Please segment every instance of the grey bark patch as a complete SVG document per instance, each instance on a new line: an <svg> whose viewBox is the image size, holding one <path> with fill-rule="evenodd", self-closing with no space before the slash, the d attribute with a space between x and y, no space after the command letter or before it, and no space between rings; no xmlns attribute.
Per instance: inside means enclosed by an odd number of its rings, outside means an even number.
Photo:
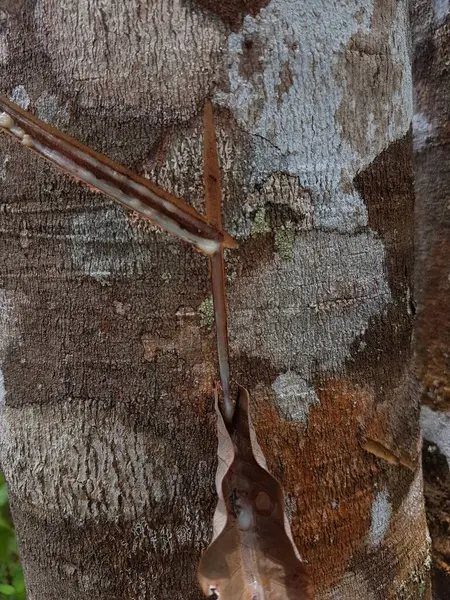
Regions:
<svg viewBox="0 0 450 600"><path fill-rule="evenodd" d="M226 29L223 24L203 11L192 11L183 0L158 0L148 3L138 0L116 3L93 0L88 3L78 3L70 10L59 0L37 0L35 7L36 36L46 51L58 77L59 85L69 98L77 91L77 103L84 108L94 108L99 112L113 114L126 113L127 117L145 114L149 120L158 125L172 121L187 120L197 112L199 104L208 93L216 73Z"/></svg>
<svg viewBox="0 0 450 600"><path fill-rule="evenodd" d="M239 288L231 286L229 295L231 345L234 350L267 359L279 369L291 369L308 382L317 364L322 371L332 372L340 369L349 356L352 342L364 333L371 317L382 311L390 301L391 296L388 284L384 276L384 250L382 242L371 232L351 235L310 231L298 234L293 246L292 261L286 262L276 254L272 263L260 265L247 275L241 277Z"/></svg>
<svg viewBox="0 0 450 600"><path fill-rule="evenodd" d="M424 404L421 408L421 416L420 420L422 431L422 437L427 440L436 444L441 452L445 455L450 469L450 414L439 411L434 411Z"/></svg>
<svg viewBox="0 0 450 600"><path fill-rule="evenodd" d="M414 114L412 123L414 136L414 150L417 152L421 150L426 147L430 140L433 136L433 132L434 128L433 124L428 121L426 115L419 113Z"/></svg>
<svg viewBox="0 0 450 600"><path fill-rule="evenodd" d="M0 65L5 65L8 61L9 54L8 43L8 32L9 26L7 13L3 10L0 9Z"/></svg>
<svg viewBox="0 0 450 600"><path fill-rule="evenodd" d="M2 371L0 368L0 415L2 411L4 406L6 393L4 381L4 376Z"/></svg>
<svg viewBox="0 0 450 600"><path fill-rule="evenodd" d="M314 390L303 378L299 377L295 372L287 372L279 375L271 387L275 393L275 401L281 414L285 419L299 422L305 426L307 425L308 414L311 407L319 403L319 400Z"/></svg>
<svg viewBox="0 0 450 600"><path fill-rule="evenodd" d="M28 503L36 507L44 507L56 519L64 517L79 523L102 519L113 521L123 518L127 520L139 518L161 501L170 502L177 493L180 480L177 476L177 461L171 444L142 429L135 431L122 422L116 410L108 410L101 421L102 408L72 403L70 398L59 401L57 405L42 407L33 405L20 409L20 419L17 409L5 406L0 417L1 436L0 441L0 453L4 462L5 474L12 494L25 494ZM25 468L17 468L21 460L16 451L16 443L23 443L27 458ZM158 455L150 454L149 445L151 439L158 448Z"/></svg>
<svg viewBox="0 0 450 600"><path fill-rule="evenodd" d="M386 118L380 119L370 102L359 102L357 116L352 109L346 113L344 109L356 97L365 98L371 88L365 80L351 75L373 60L369 55L342 51L349 45L356 32L371 39L380 35L377 7L371 2L342 2L330 12L328 3L309 0L293 12L290 0L274 0L255 17L246 16L241 31L228 36L229 69L226 89L216 91L215 100L230 109L240 127L259 141L252 146L249 162L251 169L250 182L262 183L274 170L298 176L300 185L310 190L314 207L314 225L318 228L348 232L356 231L367 225L367 213L361 196L351 183L358 171L366 167L390 142L404 135L409 127L412 112L408 47L406 27L400 26L406 12L403 2L399 3L393 27L387 31L385 38L386 51L377 58L380 70L389 73L391 85L380 85L384 99L379 109ZM357 128L363 120L368 125L358 130L358 138L346 136L346 128ZM358 143L359 137L370 137L370 143ZM401 76L398 82L394 75L393 64ZM335 76L337 84L331 88L329 83ZM248 60L259 68L248 68ZM387 118L396 111L396 119ZM318 27L310 28L310 22L316 23ZM350 182L343 188L342 180Z"/></svg>
<svg viewBox="0 0 450 600"><path fill-rule="evenodd" d="M28 93L23 85L17 85L13 90L10 99L19 106L24 109L28 109L30 102L30 98Z"/></svg>
<svg viewBox="0 0 450 600"><path fill-rule="evenodd" d="M9 290L0 289L0 360L3 360L8 350L9 345L19 336L17 318L18 317L16 304L19 297Z"/></svg>
<svg viewBox="0 0 450 600"><path fill-rule="evenodd" d="M380 545L389 527L391 517L392 509L389 499L389 494L387 490L382 491L377 493L372 506L371 517L371 523L369 533L369 543L374 546Z"/></svg>
<svg viewBox="0 0 450 600"><path fill-rule="evenodd" d="M38 98L36 105L36 113L39 118L56 127L60 128L68 122L69 118L69 114L67 105L61 105L57 96L46 92Z"/></svg>
<svg viewBox="0 0 450 600"><path fill-rule="evenodd" d="M108 206L98 212L77 215L72 219L71 250L71 256L74 266L82 272L96 279L102 284L106 284L111 277L129 277L143 273L148 258L143 244L144 234L130 225L123 210L114 206Z"/></svg>
<svg viewBox="0 0 450 600"><path fill-rule="evenodd" d="M446 18L450 12L450 6L448 0L434 0L433 3L434 15L436 23L441 24Z"/></svg>
<svg viewBox="0 0 450 600"><path fill-rule="evenodd" d="M1 182L6 180L8 163L10 162L10 157L8 156L4 156L0 161L0 178Z"/></svg>

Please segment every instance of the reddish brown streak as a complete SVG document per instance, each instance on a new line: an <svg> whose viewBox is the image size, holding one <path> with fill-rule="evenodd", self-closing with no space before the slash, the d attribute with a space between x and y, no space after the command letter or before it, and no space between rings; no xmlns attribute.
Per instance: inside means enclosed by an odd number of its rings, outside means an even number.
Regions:
<svg viewBox="0 0 450 600"><path fill-rule="evenodd" d="M225 275L223 251L222 245L218 251L210 257L210 271L215 317L219 367L224 400L224 415L228 423L232 420L233 409L230 398L230 381L226 294L225 285ZM218 230L222 232L222 220L221 211L222 195L220 179L220 170L218 157L212 105L209 100L205 103L204 116L204 144L203 151L206 210L208 219Z"/></svg>

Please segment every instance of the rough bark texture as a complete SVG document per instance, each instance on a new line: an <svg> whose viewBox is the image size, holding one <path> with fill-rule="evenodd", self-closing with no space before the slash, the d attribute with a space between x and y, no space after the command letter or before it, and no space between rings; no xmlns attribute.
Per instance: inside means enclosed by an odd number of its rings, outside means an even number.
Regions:
<svg viewBox="0 0 450 600"><path fill-rule="evenodd" d="M450 365L450 315L449 308L450 282L448 271L450 252L450 224L449 201L450 179L450 5L445 1L415 0L413 17L414 27L414 65L415 109L414 122L417 208L417 266L416 281L418 305L417 338L417 364L422 393L421 423L425 441L423 456L424 462L425 491L430 530L433 542L435 597L439 600L450 598Z"/></svg>
<svg viewBox="0 0 450 600"><path fill-rule="evenodd" d="M3 92L44 118L202 208L201 118L204 99L211 95L215 107L225 199L225 227L242 242L238 251L227 254L232 368L235 378L251 390L253 423L270 468L285 488L295 542L311 567L319 599L372 600L428 598L428 554L419 453L419 409L410 369L413 186L412 179L410 50L407 1L375 0L316 1L230 2L227 14L214 9L214 3L177 0L62 2L58 0L29 0L1 14L0 70ZM121 209L73 183L5 137L1 137L1 353L4 395L1 417L1 465L7 476L25 569L29 600L202 598L194 577L199 556L209 542L215 498L216 438L212 388L217 374L206 259L168 236L136 225Z"/></svg>

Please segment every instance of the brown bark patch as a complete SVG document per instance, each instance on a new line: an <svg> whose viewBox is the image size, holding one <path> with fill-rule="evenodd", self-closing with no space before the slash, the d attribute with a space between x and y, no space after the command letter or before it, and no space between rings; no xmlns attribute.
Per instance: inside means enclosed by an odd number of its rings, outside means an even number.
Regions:
<svg viewBox="0 0 450 600"><path fill-rule="evenodd" d="M365 169L354 178L354 185L362 196L368 209L369 227L381 234L386 247L386 263L391 289L396 297L405 292L405 286L411 283L412 269L412 255L414 200L413 162L412 145L412 132L410 131L404 137L392 143Z"/></svg>
<svg viewBox="0 0 450 600"><path fill-rule="evenodd" d="M366 345L364 353L365 358L374 365L384 368L388 377L386 388L398 379L409 355L414 308L411 298L413 259L412 261L414 198L412 152L412 139L410 131L405 137L392 143L365 169L354 178L354 185L363 198L368 210L368 223L370 228L380 234L386 249L385 264L393 301L386 314L373 319L370 327L363 339Z"/></svg>
<svg viewBox="0 0 450 600"><path fill-rule="evenodd" d="M277 104L279 108L283 101L283 96L289 93L289 91L293 84L293 79L294 75L292 71L291 65L289 61L286 61L282 66L280 73L280 82L277 86L278 101Z"/></svg>
<svg viewBox="0 0 450 600"><path fill-rule="evenodd" d="M364 539L370 525L370 517L375 487L380 469L377 463L360 446L360 422L371 403L370 392L345 380L332 380L315 388L321 403L309 411L307 432L298 424L280 420L273 402L254 393L255 411L254 419L259 441L268 460L270 470L281 482L288 497L299 498L291 519L294 538L301 554L311 566L313 579L319 591L337 583L347 568L353 554Z"/></svg>
<svg viewBox="0 0 450 600"><path fill-rule="evenodd" d="M374 11L371 21L371 29L366 33L358 32L353 35L341 57L336 69L336 77L344 81L348 93L344 91L341 103L336 115L337 121L341 126L342 136L353 147L365 154L370 153L371 137L366 134L373 126L372 138L384 138L392 121L397 125L402 119L403 108L399 105L391 107L391 100L394 94L400 90L403 76L403 67L392 54L390 40L389 40L396 4L393 0L385 0L374 3ZM353 94L355 80L359 82L358 87L361 93Z"/></svg>
<svg viewBox="0 0 450 600"><path fill-rule="evenodd" d="M417 468L420 450L420 431L418 422L419 416L418 393L414 399L414 383L410 383L410 372L405 371L404 379L393 389L388 402L380 402L374 405L373 412L367 418L364 425L364 446L368 443L371 450L377 449L385 452L384 461L390 455L391 460L397 459L398 463L406 467L411 471Z"/></svg>
<svg viewBox="0 0 450 600"><path fill-rule="evenodd" d="M450 409L450 331L449 304L450 282L448 278L448 263L450 255L450 231L448 231L447 236L440 239L430 248L427 256L423 295L423 309L419 316L417 324L417 349L420 361L419 368L419 376L421 380L424 401L435 409L445 411Z"/></svg>
<svg viewBox="0 0 450 600"><path fill-rule="evenodd" d="M249 35L245 37L242 47L242 56L239 65L239 74L249 81L258 74L262 74L264 70L264 66L262 61L263 53L265 46L259 35Z"/></svg>
<svg viewBox="0 0 450 600"><path fill-rule="evenodd" d="M240 276L247 277L253 272L262 267L262 265L269 264L273 258L274 248L273 232L257 235L247 240L242 245L246 252L242 252L238 266L238 271Z"/></svg>
<svg viewBox="0 0 450 600"><path fill-rule="evenodd" d="M414 51L413 69L416 116L416 193L417 197L416 266L415 274L419 312L416 331L417 364L423 402L437 411L447 412L450 407L450 320L448 306L450 283L448 276L448 264L450 253L450 222L448 206L450 143L450 68L450 15L442 5L424 0L416 0L412 5L412 16ZM423 452L424 488L428 524L432 540L434 600L448 600L450 595L450 477L447 461L435 444L424 440Z"/></svg>
<svg viewBox="0 0 450 600"><path fill-rule="evenodd" d="M228 25L234 31L238 31L241 27L245 16L248 15L255 17L262 8L268 5L270 0L219 0L190 0L195 5L197 5L214 14L222 21Z"/></svg>
<svg viewBox="0 0 450 600"><path fill-rule="evenodd" d="M232 368L233 377L239 384L252 389L256 381L260 385L265 385L269 388L278 375L279 372L270 361L262 358L250 356L241 353L233 357L232 361L233 369Z"/></svg>

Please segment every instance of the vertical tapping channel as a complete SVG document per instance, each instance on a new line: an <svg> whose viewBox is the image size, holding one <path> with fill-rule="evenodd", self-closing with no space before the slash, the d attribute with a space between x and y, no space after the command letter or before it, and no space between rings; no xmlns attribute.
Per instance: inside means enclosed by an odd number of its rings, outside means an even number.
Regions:
<svg viewBox="0 0 450 600"><path fill-rule="evenodd" d="M216 328L217 346L220 376L223 394L225 420L230 424L233 414L233 408L230 398L230 378L226 296L225 285L225 274L223 250L223 243L219 249L209 257L211 282L213 298ZM203 153L206 214L209 221L217 230L222 231L222 221L221 210L222 196L220 180L220 172L213 116L213 110L211 102L207 99L204 110L204 138Z"/></svg>

